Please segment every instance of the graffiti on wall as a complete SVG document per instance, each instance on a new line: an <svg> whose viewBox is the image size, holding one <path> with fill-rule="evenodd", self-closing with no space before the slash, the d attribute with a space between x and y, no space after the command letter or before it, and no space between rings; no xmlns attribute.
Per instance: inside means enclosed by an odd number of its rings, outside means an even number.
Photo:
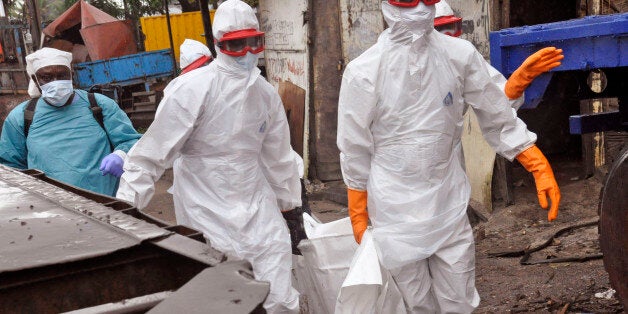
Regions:
<svg viewBox="0 0 628 314"><path fill-rule="evenodd" d="M307 5L306 1L282 0L277 0L273 1L264 1L260 3L260 27L265 32L266 48L277 50L306 50L306 45L307 29L304 20L304 15L307 9Z"/></svg>
<svg viewBox="0 0 628 314"><path fill-rule="evenodd" d="M283 81L288 81L302 88L307 90L307 62L304 54L300 53L267 51L265 57L267 76L270 83L276 86Z"/></svg>

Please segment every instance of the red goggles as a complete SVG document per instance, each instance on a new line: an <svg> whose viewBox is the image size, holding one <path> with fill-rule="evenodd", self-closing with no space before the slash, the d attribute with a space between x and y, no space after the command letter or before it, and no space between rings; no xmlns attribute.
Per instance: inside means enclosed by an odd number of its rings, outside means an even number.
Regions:
<svg viewBox="0 0 628 314"><path fill-rule="evenodd" d="M389 4L396 6L403 7L415 7L420 3L418 2L423 2L424 4L429 6L437 3L441 1L439 0L388 0Z"/></svg>
<svg viewBox="0 0 628 314"><path fill-rule="evenodd" d="M447 17L442 17L435 19L434 28L439 32L451 36L455 37L459 37L462 33L462 19L458 17L452 16L445 16Z"/></svg>
<svg viewBox="0 0 628 314"><path fill-rule="evenodd" d="M264 43L264 33L253 29L245 30L227 33L217 44L221 52L231 56L244 56L248 52L255 54L262 52L265 48Z"/></svg>

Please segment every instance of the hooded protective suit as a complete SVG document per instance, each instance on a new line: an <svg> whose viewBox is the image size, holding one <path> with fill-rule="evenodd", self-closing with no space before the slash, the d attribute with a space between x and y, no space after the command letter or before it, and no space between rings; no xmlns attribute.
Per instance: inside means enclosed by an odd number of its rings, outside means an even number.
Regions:
<svg viewBox="0 0 628 314"><path fill-rule="evenodd" d="M470 196L470 187L462 165L461 138L464 114L470 105L474 109L486 140L499 153L510 160L535 143L536 135L530 132L509 105L502 89L493 83L484 59L469 42L436 32L433 27L435 8L421 3L415 8L401 8L382 2L383 13L389 28L381 34L376 44L346 66L342 82L339 99L338 144L344 181L351 190L368 191L368 212L373 228L373 235L382 265L391 271L403 295L408 311L421 313L436 312L469 313L479 304L479 298L474 283L474 248L472 231L466 215L467 204Z"/></svg>
<svg viewBox="0 0 628 314"><path fill-rule="evenodd" d="M202 231L213 247L235 257L247 260L252 264L256 279L270 282L270 293L263 306L271 313L298 311L298 293L291 287L291 245L289 232L280 210L292 209L301 204L300 185L297 167L291 154L288 124L280 98L272 86L261 76L259 68L240 65L235 58L219 53L216 61L173 80L166 89L154 121L146 133L129 152L117 197L130 201L140 208L146 207L154 192L154 185L168 165L176 159L173 166L174 177L173 192L177 222ZM250 6L238 0L230 0L223 3L215 14L213 33L218 40L227 32L244 29L258 29L258 22Z"/></svg>
<svg viewBox="0 0 628 314"><path fill-rule="evenodd" d="M499 86L501 90L504 90L507 80L502 73L490 65L490 63L486 61L486 67L489 72L492 81ZM454 16L454 12L445 0L441 0L441 1L435 4L435 19L451 16ZM523 95L518 98L514 99L509 99L510 106L516 110L518 110L522 105L525 99L525 95Z"/></svg>

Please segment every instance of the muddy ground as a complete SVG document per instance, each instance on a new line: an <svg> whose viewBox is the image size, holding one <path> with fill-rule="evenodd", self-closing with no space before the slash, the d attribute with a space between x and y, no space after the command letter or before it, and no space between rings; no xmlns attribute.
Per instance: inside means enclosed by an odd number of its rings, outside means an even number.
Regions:
<svg viewBox="0 0 628 314"><path fill-rule="evenodd" d="M482 212L488 220L478 222L474 227L476 239L476 285L482 299L476 313L620 313L624 310L616 295L605 298L595 296L610 289L609 279L601 259L578 262L549 263L532 265L520 265L520 257L493 257L493 253L516 251L535 246L546 241L559 229L596 220L602 179L600 175L585 179L580 177L582 170L581 161L555 157L552 161L562 195L562 201L558 219L551 224L546 221L546 211L539 207L532 177L520 166L514 167L515 198L516 204L505 207L497 202L497 207L493 213ZM531 255L529 261L536 262L554 258L594 256L600 254L597 226L577 228L553 240L550 246ZM347 217L346 207L331 200L338 200L342 182L308 184L311 208L317 217L325 222ZM172 172L167 171L157 185L157 193L145 212L167 221L174 222L171 196L164 191L172 184Z"/></svg>
<svg viewBox="0 0 628 314"><path fill-rule="evenodd" d="M520 265L520 257L493 257L493 253L517 251L543 243L561 228L597 220L598 203L603 175L586 178L581 177L582 170L581 161L558 156L549 156L562 192L562 201L558 219L552 223L546 222L546 212L538 206L532 176L519 166L514 167L514 179L515 205L504 206L497 202L496 209L491 213L480 211L488 218L473 225L476 238L476 285L482 299L476 313L622 313L623 308L615 295L607 298L595 296L610 289L609 279L601 259L578 262L550 263L531 265ZM597 226L576 229L552 241L550 246L533 254L529 261L540 261L553 258L594 256L600 253ZM342 182L308 183L310 206L317 217L324 222L347 217L346 206L342 205L344 195ZM168 170L157 184L156 193L145 212L155 217L175 224L171 195L165 191L172 185L172 172ZM16 105L25 100L25 96L1 95L0 100L0 121Z"/></svg>

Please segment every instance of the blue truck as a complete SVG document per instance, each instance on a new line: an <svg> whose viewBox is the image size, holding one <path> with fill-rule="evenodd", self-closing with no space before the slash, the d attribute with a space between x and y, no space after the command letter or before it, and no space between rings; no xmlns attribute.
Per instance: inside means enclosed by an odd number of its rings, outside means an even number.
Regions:
<svg viewBox="0 0 628 314"><path fill-rule="evenodd" d="M73 78L75 86L81 89L103 93L116 101L129 116L136 127L147 127L152 120L161 96L161 92L168 81L176 75L176 66L173 60L170 49L145 52L108 59L74 64L73 69Z"/></svg>
<svg viewBox="0 0 628 314"><path fill-rule="evenodd" d="M628 193L625 182L628 177L628 145L625 134L628 129L628 13L594 16L560 22L505 29L490 34L491 64L507 77L532 53L543 47L555 46L563 49L565 58L560 66L538 77L526 90L524 103L521 109L532 109L538 107L539 103L552 97L551 81L567 81L574 92L569 95L580 100L604 98L617 98L618 110L598 113L582 113L569 117L569 125L570 133L583 135L598 132L613 131L618 134L623 134L620 152L615 158L605 179L599 203L599 222L600 244L604 257L604 264L611 282L624 306L628 308L628 281L625 276L628 268Z"/></svg>

